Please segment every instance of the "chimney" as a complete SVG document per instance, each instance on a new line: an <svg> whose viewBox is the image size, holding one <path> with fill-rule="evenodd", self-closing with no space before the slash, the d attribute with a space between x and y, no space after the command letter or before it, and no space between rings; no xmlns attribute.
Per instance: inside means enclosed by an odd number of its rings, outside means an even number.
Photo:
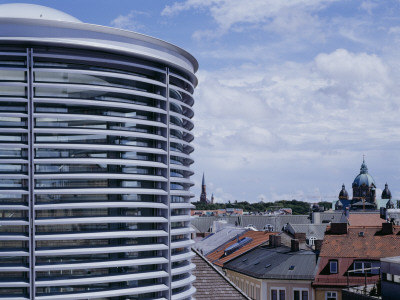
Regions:
<svg viewBox="0 0 400 300"><path fill-rule="evenodd" d="M321 223L320 212L312 212L312 223L315 224L319 224Z"/></svg>
<svg viewBox="0 0 400 300"><path fill-rule="evenodd" d="M281 236L277 235L275 235L274 238L274 247L280 247L281 245Z"/></svg>
<svg viewBox="0 0 400 300"><path fill-rule="evenodd" d="M299 241L299 243L305 243L306 241L306 234L304 233L295 233L294 235L294 239L300 240Z"/></svg>
<svg viewBox="0 0 400 300"><path fill-rule="evenodd" d="M345 210L345 215L348 220L349 218L349 207L346 207Z"/></svg>
<svg viewBox="0 0 400 300"><path fill-rule="evenodd" d="M382 234L388 235L389 234L393 234L393 224L391 223L382 223Z"/></svg>
<svg viewBox="0 0 400 300"><path fill-rule="evenodd" d="M384 207L380 207L380 218L384 219L385 221L386 219L386 208Z"/></svg>
<svg viewBox="0 0 400 300"><path fill-rule="evenodd" d="M269 238L269 244L271 247L275 247L274 243L275 241L274 237L276 237L274 235L270 235Z"/></svg>
<svg viewBox="0 0 400 300"><path fill-rule="evenodd" d="M348 227L347 223L332 223L330 224L331 228L331 233L334 234L347 234L347 227Z"/></svg>
<svg viewBox="0 0 400 300"><path fill-rule="evenodd" d="M315 251L321 251L323 240L315 240L314 243L315 247Z"/></svg>
<svg viewBox="0 0 400 300"><path fill-rule="evenodd" d="M292 252L296 252L299 251L299 240L295 239L292 239L291 242L291 250Z"/></svg>

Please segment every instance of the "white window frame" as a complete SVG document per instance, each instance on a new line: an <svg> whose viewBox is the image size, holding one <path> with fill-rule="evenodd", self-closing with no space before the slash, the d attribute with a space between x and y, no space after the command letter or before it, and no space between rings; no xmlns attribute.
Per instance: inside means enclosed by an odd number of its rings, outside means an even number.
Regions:
<svg viewBox="0 0 400 300"><path fill-rule="evenodd" d="M256 300L260 300L261 298L261 287L260 285L256 285L255 292L256 293L255 298Z"/></svg>
<svg viewBox="0 0 400 300"><path fill-rule="evenodd" d="M303 291L307 291L307 294L308 300L311 300L310 295L310 290L306 288L294 288L293 291L293 300L294 298L294 293L295 291L299 291L300 293L300 300L304 300L302 298L302 293Z"/></svg>
<svg viewBox="0 0 400 300"><path fill-rule="evenodd" d="M309 244L311 246L313 246L315 241L316 240L318 239L314 236L310 236L309 241L308 245Z"/></svg>
<svg viewBox="0 0 400 300"><path fill-rule="evenodd" d="M325 300L333 299L337 300L338 298L338 292L336 291L329 291L325 292ZM328 295L329 294L331 295Z"/></svg>
<svg viewBox="0 0 400 300"><path fill-rule="evenodd" d="M277 292L277 300L282 300L284 299L280 299L280 291L282 291L283 290L285 294L284 298L286 299L284 300L287 300L287 295L286 288L282 287L271 287L270 290L270 299L272 300L272 290L276 290Z"/></svg>

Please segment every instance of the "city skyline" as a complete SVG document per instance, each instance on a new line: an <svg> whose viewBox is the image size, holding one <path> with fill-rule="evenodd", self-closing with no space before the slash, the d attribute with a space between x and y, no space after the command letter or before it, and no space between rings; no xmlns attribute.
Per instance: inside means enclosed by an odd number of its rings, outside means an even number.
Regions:
<svg viewBox="0 0 400 300"><path fill-rule="evenodd" d="M263 0L247 2L239 1L126 1L44 1L23 1L43 5L66 12L85 22L122 28L153 36L179 46L193 54L200 63L198 88L195 93L194 142L195 175L191 177L196 184L192 191L196 201L200 195L202 174L205 173L207 192L214 195L216 203L231 200L255 202L260 200L271 201L282 199L292 199L314 201L336 199L344 182L349 192L353 179L358 173L364 153L370 174L375 178L378 196L387 181L395 199L400 198L396 182L400 180L399 159L396 154L400 137L397 132L400 88L395 84L400 75L397 66L400 62L400 57L396 50L400 40L400 2L378 1L349 2L345 1L293 1L289 3ZM14 1L0 1L1 5Z"/></svg>

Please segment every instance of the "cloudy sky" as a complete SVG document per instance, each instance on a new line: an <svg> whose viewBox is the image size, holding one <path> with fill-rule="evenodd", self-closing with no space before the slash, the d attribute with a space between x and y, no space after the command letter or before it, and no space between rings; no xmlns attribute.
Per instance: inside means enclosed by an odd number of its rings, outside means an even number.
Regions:
<svg viewBox="0 0 400 300"><path fill-rule="evenodd" d="M205 172L208 194L213 193L218 202L235 201L272 201L280 199L295 199L313 202L321 200L335 201L343 182L350 193L352 181L359 171L363 155L379 189L387 182L395 198L400 198L400 84L400 1L292 0L186 0L176 1L154 0L72 0L64 1L24 1L44 5L66 12L85 22L128 29L156 37L180 46L194 55L201 66L197 74L199 81L195 96L195 159L193 180L197 183L192 192L199 196L202 172Z"/></svg>

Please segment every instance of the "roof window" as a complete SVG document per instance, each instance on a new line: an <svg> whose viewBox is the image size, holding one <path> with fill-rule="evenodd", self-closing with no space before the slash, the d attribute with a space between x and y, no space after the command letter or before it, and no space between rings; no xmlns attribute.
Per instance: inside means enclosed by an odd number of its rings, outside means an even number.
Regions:
<svg viewBox="0 0 400 300"><path fill-rule="evenodd" d="M224 254L226 256L227 256L238 250L252 241L254 239L247 237L244 238L239 240L234 244L225 249Z"/></svg>

